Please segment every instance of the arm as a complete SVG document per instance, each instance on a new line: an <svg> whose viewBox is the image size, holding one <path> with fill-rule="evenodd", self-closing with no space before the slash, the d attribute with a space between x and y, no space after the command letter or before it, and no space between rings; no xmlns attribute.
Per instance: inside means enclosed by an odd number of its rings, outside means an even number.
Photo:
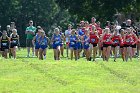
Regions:
<svg viewBox="0 0 140 93"><path fill-rule="evenodd" d="M48 44L50 44L50 39L47 37Z"/></svg>
<svg viewBox="0 0 140 93"><path fill-rule="evenodd" d="M20 46L20 44L19 35L17 36L18 38L18 46Z"/></svg>
<svg viewBox="0 0 140 93"><path fill-rule="evenodd" d="M35 38L36 38L34 35L32 42L33 46L35 42Z"/></svg>
<svg viewBox="0 0 140 93"><path fill-rule="evenodd" d="M136 40L133 44L132 42L132 45L136 44L138 42L138 38L135 33L134 36Z"/></svg>
<svg viewBox="0 0 140 93"><path fill-rule="evenodd" d="M53 43L54 42L53 38L54 40L54 35L53 35L50 42Z"/></svg>
<svg viewBox="0 0 140 93"><path fill-rule="evenodd" d="M104 33L101 37L101 41L102 43L106 41L104 40L103 40L105 35Z"/></svg>
<svg viewBox="0 0 140 93"><path fill-rule="evenodd" d="M0 49L1 47L1 36L0 38Z"/></svg>
<svg viewBox="0 0 140 93"><path fill-rule="evenodd" d="M10 42L10 38L7 36L9 44L9 48L10 50L11 43Z"/></svg>

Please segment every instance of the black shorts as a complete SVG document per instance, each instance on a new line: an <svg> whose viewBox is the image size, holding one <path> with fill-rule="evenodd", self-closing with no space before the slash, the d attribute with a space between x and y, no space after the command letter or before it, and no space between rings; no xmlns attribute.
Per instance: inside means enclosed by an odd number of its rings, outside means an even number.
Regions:
<svg viewBox="0 0 140 93"><path fill-rule="evenodd" d="M114 48L118 46L119 46L119 44L117 45L112 45L113 49Z"/></svg>
<svg viewBox="0 0 140 93"><path fill-rule="evenodd" d="M1 47L1 51L5 51L6 49L9 50L9 49L8 45L7 47Z"/></svg>
<svg viewBox="0 0 140 93"><path fill-rule="evenodd" d="M103 47L101 47L101 50L103 50Z"/></svg>
<svg viewBox="0 0 140 93"><path fill-rule="evenodd" d="M112 46L111 44L103 44L103 47L107 47Z"/></svg>
<svg viewBox="0 0 140 93"><path fill-rule="evenodd" d="M124 46L120 46L120 48L124 48Z"/></svg>
<svg viewBox="0 0 140 93"><path fill-rule="evenodd" d="M92 47L97 47L97 44L95 43L90 43L94 46Z"/></svg>
<svg viewBox="0 0 140 93"><path fill-rule="evenodd" d="M136 48L136 44L130 46L133 48Z"/></svg>
<svg viewBox="0 0 140 93"><path fill-rule="evenodd" d="M26 39L26 46L29 47L34 47L32 41L32 39Z"/></svg>
<svg viewBox="0 0 140 93"><path fill-rule="evenodd" d="M18 44L15 44L11 43L10 48L15 48L13 47L18 46Z"/></svg>
<svg viewBox="0 0 140 93"><path fill-rule="evenodd" d="M124 44L124 47L131 47L131 45Z"/></svg>

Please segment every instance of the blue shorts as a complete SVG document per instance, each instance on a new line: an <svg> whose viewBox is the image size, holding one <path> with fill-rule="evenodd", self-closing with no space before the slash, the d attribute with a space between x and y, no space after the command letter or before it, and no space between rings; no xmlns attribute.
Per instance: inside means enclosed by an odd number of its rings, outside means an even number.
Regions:
<svg viewBox="0 0 140 93"><path fill-rule="evenodd" d="M60 47L64 46L63 45L63 43L60 43Z"/></svg>
<svg viewBox="0 0 140 93"><path fill-rule="evenodd" d="M72 47L75 51L76 50L78 49L77 44L72 45L69 46L71 50Z"/></svg>
<svg viewBox="0 0 140 93"><path fill-rule="evenodd" d="M35 49L39 49L40 48L40 44L36 43L35 44Z"/></svg>
<svg viewBox="0 0 140 93"><path fill-rule="evenodd" d="M80 42L77 43L77 48L80 49L84 48L82 47L82 43Z"/></svg>
<svg viewBox="0 0 140 93"><path fill-rule="evenodd" d="M89 45L84 45L84 49L87 49L85 50L89 49Z"/></svg>
<svg viewBox="0 0 140 93"><path fill-rule="evenodd" d="M39 49L40 48L39 44L38 46L35 46L35 49Z"/></svg>
<svg viewBox="0 0 140 93"><path fill-rule="evenodd" d="M53 49L57 49L59 45L60 47L60 44L59 44L53 44L52 47L53 45Z"/></svg>
<svg viewBox="0 0 140 93"><path fill-rule="evenodd" d="M45 49L47 48L47 45L43 45L39 47L44 50Z"/></svg>

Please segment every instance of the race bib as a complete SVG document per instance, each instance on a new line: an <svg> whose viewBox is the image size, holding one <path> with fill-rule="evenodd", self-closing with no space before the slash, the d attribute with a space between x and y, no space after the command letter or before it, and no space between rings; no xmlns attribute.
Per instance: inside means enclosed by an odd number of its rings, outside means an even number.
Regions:
<svg viewBox="0 0 140 93"><path fill-rule="evenodd" d="M15 39L14 41L13 39L13 43L16 43Z"/></svg>
<svg viewBox="0 0 140 93"><path fill-rule="evenodd" d="M71 45L74 45L75 43L76 42L71 42Z"/></svg>
<svg viewBox="0 0 140 93"><path fill-rule="evenodd" d="M75 38L71 39L75 41Z"/></svg>
<svg viewBox="0 0 140 93"><path fill-rule="evenodd" d="M107 39L106 42L109 42L109 39Z"/></svg>
<svg viewBox="0 0 140 93"><path fill-rule="evenodd" d="M88 41L87 43L86 41L85 45L89 45Z"/></svg>
<svg viewBox="0 0 140 93"><path fill-rule="evenodd" d="M92 42L95 42L95 39L91 39Z"/></svg>
<svg viewBox="0 0 140 93"><path fill-rule="evenodd" d="M56 41L55 44L58 44L59 42L60 41Z"/></svg>
<svg viewBox="0 0 140 93"><path fill-rule="evenodd" d="M41 45L45 45L45 42L44 42L42 43L41 44Z"/></svg>
<svg viewBox="0 0 140 93"><path fill-rule="evenodd" d="M2 43L3 46L7 46L7 43Z"/></svg>
<svg viewBox="0 0 140 93"><path fill-rule="evenodd" d="M115 39L114 43L118 43L120 41L116 40Z"/></svg>
<svg viewBox="0 0 140 93"><path fill-rule="evenodd" d="M127 39L126 42L130 42L130 39Z"/></svg>

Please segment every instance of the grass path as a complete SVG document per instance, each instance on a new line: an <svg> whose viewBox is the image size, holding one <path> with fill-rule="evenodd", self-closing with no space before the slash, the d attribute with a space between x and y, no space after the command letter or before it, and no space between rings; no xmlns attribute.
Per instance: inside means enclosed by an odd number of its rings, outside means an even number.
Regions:
<svg viewBox="0 0 140 93"><path fill-rule="evenodd" d="M77 61L71 61L66 58L62 58L62 61L55 61L53 60L52 51L49 50L47 54L47 60L40 61L36 58L25 58L26 54L25 50L23 50L18 52L18 59L14 60L12 59L4 59L0 58L0 93L140 93L140 60L136 59L133 60L133 62L120 62L123 60L119 59L117 61L119 62L113 62L113 59L110 60L110 62L103 62L100 58L96 63L94 62L88 62L83 58Z"/></svg>

